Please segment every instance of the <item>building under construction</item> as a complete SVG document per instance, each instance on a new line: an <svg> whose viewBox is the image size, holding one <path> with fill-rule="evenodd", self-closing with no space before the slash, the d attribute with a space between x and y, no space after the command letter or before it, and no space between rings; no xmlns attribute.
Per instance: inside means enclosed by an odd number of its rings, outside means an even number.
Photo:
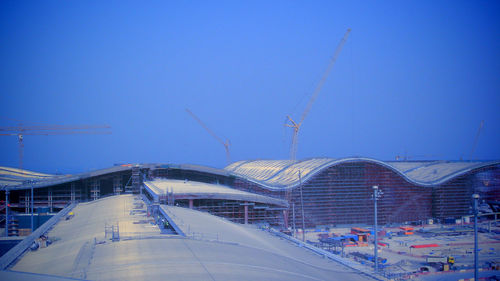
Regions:
<svg viewBox="0 0 500 281"><path fill-rule="evenodd" d="M350 224L372 224L374 210L372 186L378 186L382 194L378 200L378 215L380 224L422 221L433 219L457 218L471 214L472 193L478 193L484 202L495 208L500 200L500 162L468 162L436 161L386 162L365 158L347 158L343 159L315 158L296 162L287 160L279 161L270 160L242 161L231 164L225 170L236 176L232 184L234 188L280 198L286 198L290 206L284 218L285 225L295 222L302 222L303 213L306 226Z"/></svg>
<svg viewBox="0 0 500 281"><path fill-rule="evenodd" d="M120 165L105 169L74 175L50 175L9 168L0 168L1 197L6 200L0 207L1 212L5 215L8 205L10 214L27 214L31 212L32 193L34 211L41 210L54 212L63 208L72 202L91 201L114 194L143 192L153 202L199 209L242 223L267 223L284 227L302 226L302 216L306 226L357 224L371 224L373 220L373 186L378 186L382 194L378 200L380 224L422 221L433 219L459 218L470 214L471 199L472 193L479 193L483 202L495 209L500 199L500 161L481 162L425 161L404 161L386 162L365 158L346 158L342 159L314 158L300 161L282 160L260 160L235 162L223 169L192 165L154 164Z"/></svg>

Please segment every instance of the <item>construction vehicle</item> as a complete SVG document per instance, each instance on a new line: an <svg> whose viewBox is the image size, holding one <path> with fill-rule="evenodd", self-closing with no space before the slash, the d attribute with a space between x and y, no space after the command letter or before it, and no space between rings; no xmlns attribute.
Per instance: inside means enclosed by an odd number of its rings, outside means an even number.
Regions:
<svg viewBox="0 0 500 281"><path fill-rule="evenodd" d="M449 271L455 262L455 260L453 256L429 256L426 258L426 262L437 270L442 271Z"/></svg>
<svg viewBox="0 0 500 281"><path fill-rule="evenodd" d="M426 258L426 262L429 263L437 263L448 264L453 265L455 262L455 258L452 256L429 256Z"/></svg>

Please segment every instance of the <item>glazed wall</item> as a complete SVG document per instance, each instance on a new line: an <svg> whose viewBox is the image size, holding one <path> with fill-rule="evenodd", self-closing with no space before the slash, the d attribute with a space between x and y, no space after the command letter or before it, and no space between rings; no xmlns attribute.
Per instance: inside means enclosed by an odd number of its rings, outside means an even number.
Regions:
<svg viewBox="0 0 500 281"><path fill-rule="evenodd" d="M304 218L306 226L349 224L373 224L374 217L373 186L377 185L383 193L378 200L378 219L380 224L400 223L418 221L424 221L431 218L440 219L451 217L458 217L470 214L471 206L471 196L474 190L479 192L483 200L500 201L500 166L491 166L475 170L451 180L443 184L434 186L421 186L407 181L404 177L390 169L372 162L357 161L344 163L327 168L306 181L302 185L302 201L299 187L295 188L288 193L284 191L274 191L237 177L233 184L235 188L246 191L289 200L290 204L288 215L288 226L302 227L302 202L303 200Z"/></svg>

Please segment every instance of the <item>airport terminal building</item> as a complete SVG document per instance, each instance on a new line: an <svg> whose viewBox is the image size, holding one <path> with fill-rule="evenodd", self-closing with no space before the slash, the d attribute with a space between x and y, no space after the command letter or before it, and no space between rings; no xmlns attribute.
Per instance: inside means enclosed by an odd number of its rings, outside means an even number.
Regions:
<svg viewBox="0 0 500 281"><path fill-rule="evenodd" d="M222 169L193 165L161 164L135 164L119 165L106 169L74 175L51 175L4 167L0 168L1 213L5 215L7 203L11 212L30 213L31 192L33 188L34 208L54 212L63 208L72 202L92 201L110 195L124 193L143 193L152 203L181 206L204 211L241 223L266 223L287 228L295 225L301 227L303 218L307 227L373 223L373 186L378 186L381 194L378 200L379 224L385 224L422 221L433 219L459 218L471 214L472 193L479 193L483 202L496 211L500 200L500 161L479 162L461 161L381 161L373 159L356 157L339 159L325 158L314 158L297 161L285 160L255 160L235 162Z"/></svg>

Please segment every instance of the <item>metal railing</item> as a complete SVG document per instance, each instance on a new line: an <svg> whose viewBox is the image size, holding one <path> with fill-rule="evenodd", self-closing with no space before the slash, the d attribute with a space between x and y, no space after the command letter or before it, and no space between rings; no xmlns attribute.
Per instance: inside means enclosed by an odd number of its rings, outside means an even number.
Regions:
<svg viewBox="0 0 500 281"><path fill-rule="evenodd" d="M68 206L51 218L41 226L15 246L6 253L0 258L0 270L5 270L20 256L31 246L34 241L42 235L49 231L59 220L68 214L77 204L73 203Z"/></svg>

